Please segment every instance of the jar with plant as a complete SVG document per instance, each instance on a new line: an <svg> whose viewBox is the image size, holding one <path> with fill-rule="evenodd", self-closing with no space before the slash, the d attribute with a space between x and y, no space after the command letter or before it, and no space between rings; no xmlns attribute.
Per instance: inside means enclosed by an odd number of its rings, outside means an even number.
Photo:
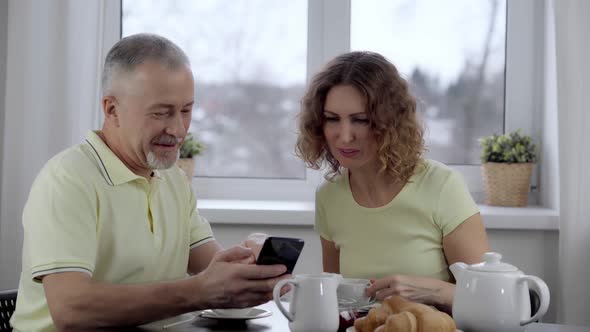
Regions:
<svg viewBox="0 0 590 332"><path fill-rule="evenodd" d="M190 183L193 176L195 162L194 157L201 154L204 149L204 145L200 142L189 132L186 136L182 146L181 146L179 159L176 164L184 171Z"/></svg>
<svg viewBox="0 0 590 332"><path fill-rule="evenodd" d="M478 139L482 148L481 160L482 164L482 173L486 196L485 203L489 205L504 206L526 206L528 202L528 196L533 165L537 160L536 147L529 135L521 135L521 129L502 135L493 135Z"/></svg>

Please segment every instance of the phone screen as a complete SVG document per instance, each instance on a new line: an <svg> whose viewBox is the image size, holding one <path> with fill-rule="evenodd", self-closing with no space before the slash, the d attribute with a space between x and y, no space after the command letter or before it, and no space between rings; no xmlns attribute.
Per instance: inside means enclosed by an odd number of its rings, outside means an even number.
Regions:
<svg viewBox="0 0 590 332"><path fill-rule="evenodd" d="M265 241L257 260L257 265L265 265L282 264L286 266L288 275L292 273L304 245L303 239L283 237L268 237Z"/></svg>

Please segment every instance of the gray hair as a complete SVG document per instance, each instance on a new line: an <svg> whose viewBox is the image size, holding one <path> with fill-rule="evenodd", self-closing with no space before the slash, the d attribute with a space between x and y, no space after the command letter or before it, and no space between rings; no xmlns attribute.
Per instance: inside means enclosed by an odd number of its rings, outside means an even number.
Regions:
<svg viewBox="0 0 590 332"><path fill-rule="evenodd" d="M105 96L111 93L111 87L113 78L119 73L123 72L128 73L132 72L137 66L148 60L153 60L158 62L169 68L174 69L183 66L190 66L190 62L183 50L171 41L161 36L153 34L142 33L124 37L111 48L106 57L101 79L102 89L102 95Z"/></svg>

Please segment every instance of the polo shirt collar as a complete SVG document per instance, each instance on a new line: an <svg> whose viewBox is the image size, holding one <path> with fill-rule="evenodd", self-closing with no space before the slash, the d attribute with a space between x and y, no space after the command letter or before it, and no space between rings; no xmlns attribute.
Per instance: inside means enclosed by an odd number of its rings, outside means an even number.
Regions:
<svg viewBox="0 0 590 332"><path fill-rule="evenodd" d="M97 157L100 164L99 166L107 182L111 185L119 185L138 179L146 179L134 173L119 159L99 136L100 131L89 131L86 137L86 142L91 148ZM160 174L155 170L152 176L160 178Z"/></svg>

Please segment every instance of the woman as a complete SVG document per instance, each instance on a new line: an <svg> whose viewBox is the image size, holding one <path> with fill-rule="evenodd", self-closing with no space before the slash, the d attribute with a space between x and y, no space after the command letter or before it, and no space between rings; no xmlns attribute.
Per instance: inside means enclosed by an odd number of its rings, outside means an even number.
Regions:
<svg viewBox="0 0 590 332"><path fill-rule="evenodd" d="M367 278L374 281L367 290L368 295L381 299L396 294L415 301L433 305L450 312L454 290L448 265L460 261L468 263L478 262L488 249L487 237L478 209L459 174L441 163L423 158L424 147L423 130L417 116L415 98L409 93L407 84L394 66L379 54L370 52L352 52L338 56L314 77L303 99L296 151L309 167L318 169L327 163L329 170L325 182L317 189L315 230L321 235L324 272L341 273L344 277Z"/></svg>

